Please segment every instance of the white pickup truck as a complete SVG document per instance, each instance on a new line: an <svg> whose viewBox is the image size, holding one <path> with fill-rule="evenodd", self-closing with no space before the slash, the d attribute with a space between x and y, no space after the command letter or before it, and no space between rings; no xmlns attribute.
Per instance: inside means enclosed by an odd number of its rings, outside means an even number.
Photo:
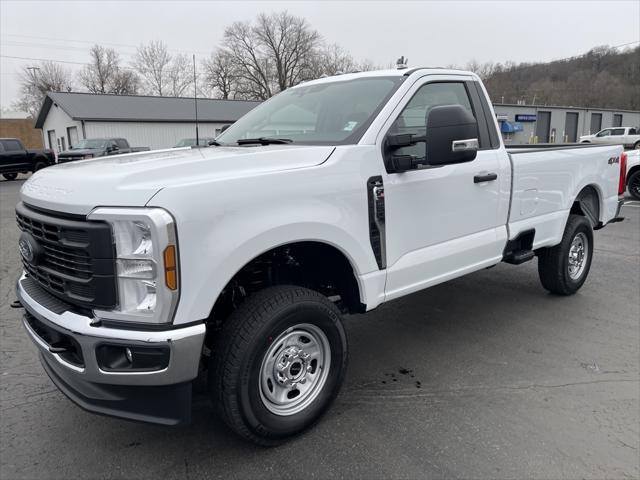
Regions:
<svg viewBox="0 0 640 480"><path fill-rule="evenodd" d="M222 418L238 434L260 444L277 444L311 426L336 398L347 364L347 342L341 315L367 312L386 302L502 262L517 264L536 258L542 287L557 295L573 295L586 281L594 252L594 230L618 220L625 180L625 155L620 146L504 147L484 86L473 72L417 68L341 75L305 83L289 89L258 106L223 133L211 147L138 153L63 164L36 173L24 184L16 210L24 272L17 282L18 301L25 310L24 327L38 348L43 366L54 383L73 401L91 412L163 424L189 422L193 379L208 378L208 390Z"/></svg>
<svg viewBox="0 0 640 480"><path fill-rule="evenodd" d="M630 149L640 149L640 134L636 128L632 127L614 127L604 129L594 134L582 136L578 139L580 143L607 144L618 144Z"/></svg>

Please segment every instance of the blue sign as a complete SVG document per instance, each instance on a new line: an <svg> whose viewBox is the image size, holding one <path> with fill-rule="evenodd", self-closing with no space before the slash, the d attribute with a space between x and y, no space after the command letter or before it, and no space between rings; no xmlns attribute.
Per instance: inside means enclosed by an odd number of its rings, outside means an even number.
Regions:
<svg viewBox="0 0 640 480"><path fill-rule="evenodd" d="M536 114L516 114L515 117L515 121L518 122L534 122L538 119L537 118Z"/></svg>

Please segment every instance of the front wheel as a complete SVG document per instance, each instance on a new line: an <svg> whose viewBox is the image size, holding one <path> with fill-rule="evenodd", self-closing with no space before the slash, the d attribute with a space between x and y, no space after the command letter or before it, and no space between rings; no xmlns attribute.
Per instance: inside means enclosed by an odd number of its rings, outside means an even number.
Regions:
<svg viewBox="0 0 640 480"><path fill-rule="evenodd" d="M640 149L640 141L639 141L635 143L633 148L636 149Z"/></svg>
<svg viewBox="0 0 640 480"><path fill-rule="evenodd" d="M640 170L636 170L629 178L627 184L629 194L636 200L640 200Z"/></svg>
<svg viewBox="0 0 640 480"><path fill-rule="evenodd" d="M594 248L593 233L590 222L582 215L570 215L560 244L553 247L541 249L538 253L538 270L540 279L544 288L553 293L560 295L572 295L580 289L586 280L590 269Z"/></svg>
<svg viewBox="0 0 640 480"><path fill-rule="evenodd" d="M302 432L315 423L328 408L337 395L345 374L347 359L347 343L340 313L332 302L318 292L296 286L278 286L265 289L248 298L228 319L218 337L213 352L210 371L210 383L215 404L225 422L237 433L249 440L262 445L275 445Z"/></svg>
<svg viewBox="0 0 640 480"><path fill-rule="evenodd" d="M18 174L16 173L6 173L2 176L7 180L11 181L16 179Z"/></svg>
<svg viewBox="0 0 640 480"><path fill-rule="evenodd" d="M37 162L34 167L33 169L33 173L34 173L46 167L47 166L46 163L42 162Z"/></svg>

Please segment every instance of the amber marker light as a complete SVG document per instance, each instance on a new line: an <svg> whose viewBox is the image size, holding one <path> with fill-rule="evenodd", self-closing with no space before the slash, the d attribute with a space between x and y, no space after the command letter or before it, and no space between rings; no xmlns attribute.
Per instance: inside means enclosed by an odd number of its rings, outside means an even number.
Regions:
<svg viewBox="0 0 640 480"><path fill-rule="evenodd" d="M164 251L163 255L164 259L165 281L167 287L171 290L177 290L177 279L176 256L176 250L174 245L168 245Z"/></svg>

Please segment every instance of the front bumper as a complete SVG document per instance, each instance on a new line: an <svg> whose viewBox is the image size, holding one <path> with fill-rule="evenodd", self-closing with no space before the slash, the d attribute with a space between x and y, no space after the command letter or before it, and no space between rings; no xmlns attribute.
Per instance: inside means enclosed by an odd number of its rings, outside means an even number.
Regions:
<svg viewBox="0 0 640 480"><path fill-rule="evenodd" d="M23 324L29 336L39 349L41 360L46 372L63 393L83 408L92 412L155 423L175 424L188 422L190 418L191 382L197 375L205 333L204 323L161 331L134 330L99 326L94 318L63 309L57 299L41 289L35 289L24 274L18 281L16 287L18 299L26 311ZM138 371L114 371L101 367L96 353L97 347L111 345L147 348L161 348L169 351L168 364L161 369ZM52 338L62 338L77 350L72 357L50 344Z"/></svg>

